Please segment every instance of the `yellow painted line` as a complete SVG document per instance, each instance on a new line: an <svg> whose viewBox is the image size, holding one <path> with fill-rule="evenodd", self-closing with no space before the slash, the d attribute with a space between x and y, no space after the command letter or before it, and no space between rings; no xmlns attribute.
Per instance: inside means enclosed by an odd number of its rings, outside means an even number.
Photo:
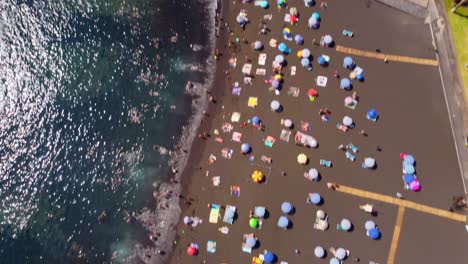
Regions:
<svg viewBox="0 0 468 264"><path fill-rule="evenodd" d="M384 60L386 57L388 61L393 61L400 62L418 64L423 65L434 66L438 66L438 61L433 59L426 59L414 57L394 55L374 52L345 47L337 44L336 51L353 55Z"/></svg>
<svg viewBox="0 0 468 264"><path fill-rule="evenodd" d="M467 219L466 215L459 214L436 208L397 198L390 196L363 190L347 186L341 185L337 185L336 191L364 198L405 207L418 211L457 221L465 223Z"/></svg>
<svg viewBox="0 0 468 264"><path fill-rule="evenodd" d="M398 212L396 222L394 229L391 245L388 258L387 260L387 264L394 264L394 261L400 235L402 226L404 213L405 211L405 207L401 206L400 206L398 210Z"/></svg>

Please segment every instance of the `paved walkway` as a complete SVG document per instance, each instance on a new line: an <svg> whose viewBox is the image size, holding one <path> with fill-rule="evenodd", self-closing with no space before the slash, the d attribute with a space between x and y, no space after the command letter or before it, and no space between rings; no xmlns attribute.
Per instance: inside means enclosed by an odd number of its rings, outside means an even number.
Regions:
<svg viewBox="0 0 468 264"><path fill-rule="evenodd" d="M394 262L395 257L397 248L402 226L404 213L405 211L405 207L401 206L400 206L398 210L397 218L392 239L389 255L387 260L387 264L393 264Z"/></svg>

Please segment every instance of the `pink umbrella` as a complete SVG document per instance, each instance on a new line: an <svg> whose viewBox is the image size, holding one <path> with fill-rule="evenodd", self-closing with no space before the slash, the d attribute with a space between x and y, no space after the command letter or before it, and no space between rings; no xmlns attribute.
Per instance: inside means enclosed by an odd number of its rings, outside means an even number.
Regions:
<svg viewBox="0 0 468 264"><path fill-rule="evenodd" d="M414 181L410 183L410 186L411 190L416 192L420 190L421 187L419 182L418 180L414 180Z"/></svg>
<svg viewBox="0 0 468 264"><path fill-rule="evenodd" d="M348 96L349 97L346 97L344 101L346 105L351 105L353 102L353 98Z"/></svg>

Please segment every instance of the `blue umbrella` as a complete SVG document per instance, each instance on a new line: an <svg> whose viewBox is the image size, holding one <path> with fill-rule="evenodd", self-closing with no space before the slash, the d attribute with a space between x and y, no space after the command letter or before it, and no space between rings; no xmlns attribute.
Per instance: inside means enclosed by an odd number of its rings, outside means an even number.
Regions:
<svg viewBox="0 0 468 264"><path fill-rule="evenodd" d="M273 80L272 83L272 87L276 89L279 88L280 84L281 83L277 80Z"/></svg>
<svg viewBox="0 0 468 264"><path fill-rule="evenodd" d="M284 56L282 55L278 55L275 57L275 61L281 64L282 63L284 62Z"/></svg>
<svg viewBox="0 0 468 264"><path fill-rule="evenodd" d="M236 21L239 23L243 23L245 20L246 19L242 16L237 16Z"/></svg>
<svg viewBox="0 0 468 264"><path fill-rule="evenodd" d="M323 65L326 64L326 60L323 56L319 56L317 59L317 61L319 65Z"/></svg>
<svg viewBox="0 0 468 264"><path fill-rule="evenodd" d="M415 180L413 179L415 179L413 174L405 174L403 177L405 183L408 184L409 184Z"/></svg>
<svg viewBox="0 0 468 264"><path fill-rule="evenodd" d="M252 123L255 125L259 125L260 124L260 120L258 116L254 116L252 119Z"/></svg>
<svg viewBox="0 0 468 264"><path fill-rule="evenodd" d="M358 74L357 76L356 74L356 79L359 81L363 81L364 79L363 75L362 74Z"/></svg>
<svg viewBox="0 0 468 264"><path fill-rule="evenodd" d="M306 67L310 65L310 61L306 58L303 58L301 61L301 65L304 67Z"/></svg>
<svg viewBox="0 0 468 264"><path fill-rule="evenodd" d="M302 45L304 42L304 40L302 36L300 35L295 35L295 39L294 37L296 43L300 45Z"/></svg>
<svg viewBox="0 0 468 264"><path fill-rule="evenodd" d="M405 163L408 164L413 165L414 163L414 157L411 155L405 155L404 160Z"/></svg>
<svg viewBox="0 0 468 264"><path fill-rule="evenodd" d="M403 168L405 173L410 174L414 174L415 172L414 166L410 164L404 162L404 166Z"/></svg>
<svg viewBox="0 0 468 264"><path fill-rule="evenodd" d="M268 2L266 1L262 1L260 5L261 7L261 8L265 9L268 8Z"/></svg>
<svg viewBox="0 0 468 264"><path fill-rule="evenodd" d="M273 253L268 251L268 252L265 253L264 257L264 261L268 263L272 263L274 261L274 257Z"/></svg>
<svg viewBox="0 0 468 264"><path fill-rule="evenodd" d="M354 63L352 58L348 56L344 58L343 62L343 66L346 68L352 68Z"/></svg>
<svg viewBox="0 0 468 264"><path fill-rule="evenodd" d="M283 34L283 35L287 37L288 36L292 33L288 32L289 31L285 29L284 28L282 32Z"/></svg>
<svg viewBox="0 0 468 264"><path fill-rule="evenodd" d="M245 143L241 145L241 152L244 153L244 154L249 152L250 150L250 145L246 143Z"/></svg>
<svg viewBox="0 0 468 264"><path fill-rule="evenodd" d="M342 80L341 78L340 84L340 88L345 89L350 89L351 85L351 81L347 78L343 78Z"/></svg>
<svg viewBox="0 0 468 264"><path fill-rule="evenodd" d="M287 217L283 216L281 216L278 221L277 225L281 228L287 228L289 224L289 221Z"/></svg>
<svg viewBox="0 0 468 264"><path fill-rule="evenodd" d="M318 21L320 18L320 16L318 12L313 12L312 17Z"/></svg>
<svg viewBox="0 0 468 264"><path fill-rule="evenodd" d="M257 242L255 238L254 237L250 237L248 238L247 238L246 242L247 246L249 246L251 248L255 247L255 246Z"/></svg>
<svg viewBox="0 0 468 264"><path fill-rule="evenodd" d="M376 119L378 116L378 114L376 110L374 109L369 109L367 112L367 118L370 119Z"/></svg>
<svg viewBox="0 0 468 264"><path fill-rule="evenodd" d="M260 206L256 206L254 211L255 215L261 218L264 217L264 216L266 212L266 211L265 207Z"/></svg>
<svg viewBox="0 0 468 264"><path fill-rule="evenodd" d="M373 228L367 231L367 233L368 237L372 239L373 240L375 240L379 238L380 234L379 230L377 228Z"/></svg>
<svg viewBox="0 0 468 264"><path fill-rule="evenodd" d="M281 209L283 213L288 214L292 211L292 204L289 202L283 202L281 206Z"/></svg>
<svg viewBox="0 0 468 264"><path fill-rule="evenodd" d="M313 16L309 18L308 23L309 27L312 27L317 25L318 24L318 20L317 19L316 20Z"/></svg>
<svg viewBox="0 0 468 264"><path fill-rule="evenodd" d="M332 264L341 264L340 260L336 259L338 258L332 257L334 258L331 258L329 263Z"/></svg>
<svg viewBox="0 0 468 264"><path fill-rule="evenodd" d="M311 202L316 205L318 205L321 201L321 196L317 193L313 193L309 195L311 196L309 197Z"/></svg>

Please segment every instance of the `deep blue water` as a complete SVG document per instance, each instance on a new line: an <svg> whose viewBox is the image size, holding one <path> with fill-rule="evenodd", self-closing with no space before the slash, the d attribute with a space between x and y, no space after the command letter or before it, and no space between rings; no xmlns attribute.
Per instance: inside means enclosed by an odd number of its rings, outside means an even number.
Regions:
<svg viewBox="0 0 468 264"><path fill-rule="evenodd" d="M117 263L131 255L135 243L148 243L146 231L136 220L126 221L134 211L145 207L154 208L155 204L152 194L158 182L168 180L168 156L153 150L153 145L158 144L171 150L181 134L181 128L192 114L191 97L184 92L187 80L203 80L203 73L190 71L190 64L204 64L209 51L194 52L190 47L190 43L206 44L210 40L205 27L199 23L207 17L203 4L193 0L90 0L20 1L4 0L0 4L0 263L99 263L110 262L113 252L118 251ZM171 43L170 37L178 34L178 43ZM104 211L107 216L97 220Z"/></svg>

